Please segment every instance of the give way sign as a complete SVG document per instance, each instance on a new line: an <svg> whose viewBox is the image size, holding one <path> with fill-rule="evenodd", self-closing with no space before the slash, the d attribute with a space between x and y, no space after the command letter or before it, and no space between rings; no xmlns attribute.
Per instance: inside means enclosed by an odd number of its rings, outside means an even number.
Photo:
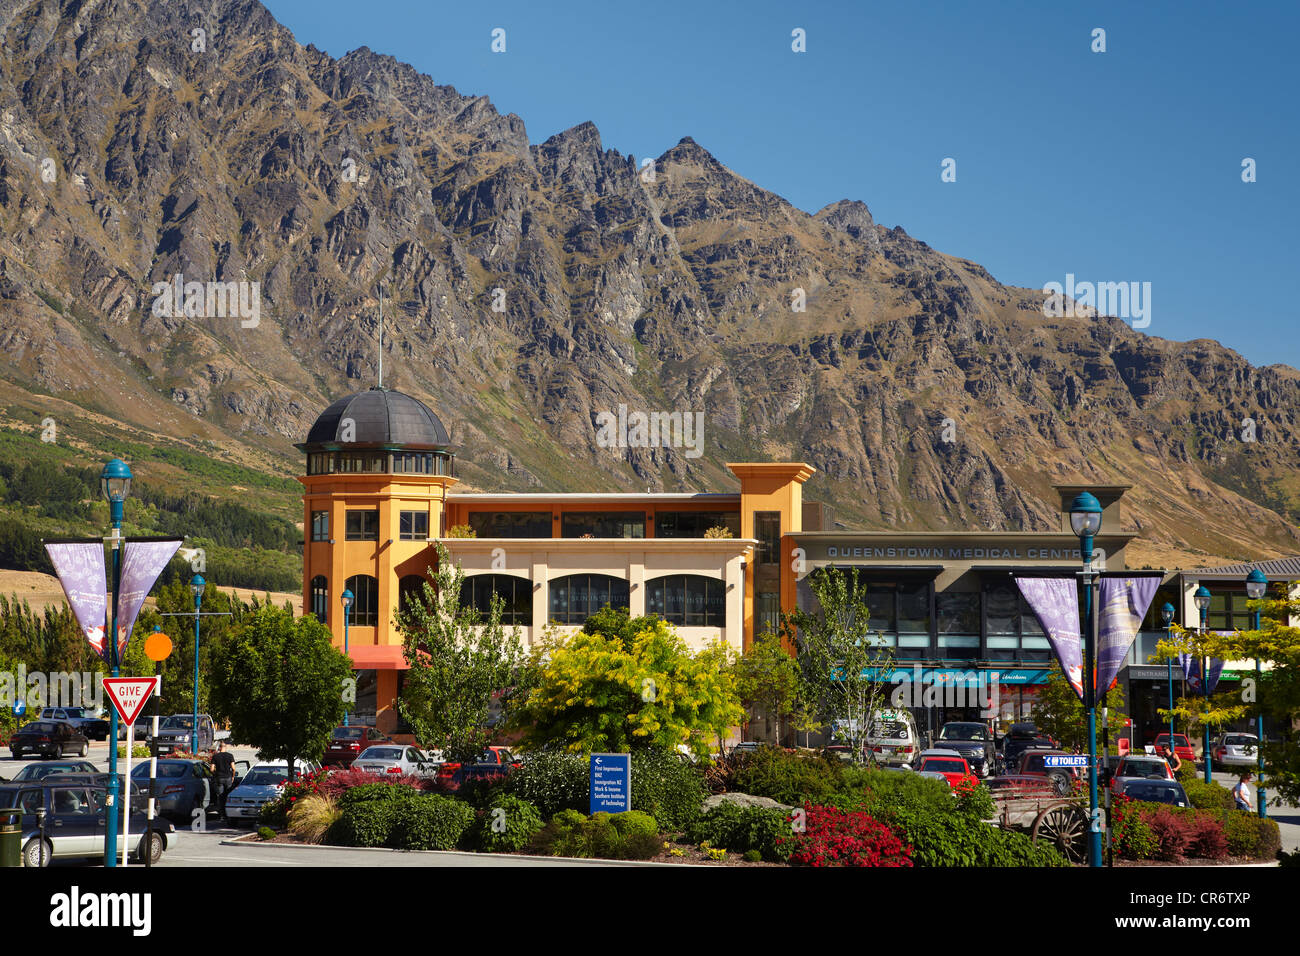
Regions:
<svg viewBox="0 0 1300 956"><path fill-rule="evenodd" d="M156 688L159 677L104 677L102 682L112 704L121 719L131 726L142 712L147 701Z"/></svg>

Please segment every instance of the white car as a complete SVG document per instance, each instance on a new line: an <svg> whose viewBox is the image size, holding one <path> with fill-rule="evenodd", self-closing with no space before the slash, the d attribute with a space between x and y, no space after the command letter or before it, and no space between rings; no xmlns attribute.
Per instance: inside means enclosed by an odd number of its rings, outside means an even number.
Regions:
<svg viewBox="0 0 1300 956"><path fill-rule="evenodd" d="M277 761L259 762L245 773L238 784L228 795L226 801L226 817L231 823L246 822L257 822L263 806L277 798L288 779L288 761ZM319 766L310 761L295 761L295 772L299 774L311 773Z"/></svg>
<svg viewBox="0 0 1300 956"><path fill-rule="evenodd" d="M351 769L378 774L408 774L416 776L430 776L437 772L437 764L417 748L411 745L384 743L370 746L357 757L351 766Z"/></svg>
<svg viewBox="0 0 1300 956"><path fill-rule="evenodd" d="M1219 768L1253 769L1257 767L1259 738L1254 734L1241 732L1229 732L1221 734L1211 747L1213 763Z"/></svg>

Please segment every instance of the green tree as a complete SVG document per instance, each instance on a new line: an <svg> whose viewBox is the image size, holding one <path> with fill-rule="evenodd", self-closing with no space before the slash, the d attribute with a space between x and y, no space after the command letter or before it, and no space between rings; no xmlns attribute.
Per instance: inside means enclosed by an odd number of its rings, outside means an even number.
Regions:
<svg viewBox="0 0 1300 956"><path fill-rule="evenodd" d="M783 722L787 722L796 731L813 729L798 662L786 649L780 637L768 631L758 636L747 651L738 658L734 666L737 693L742 703L756 716L759 711L776 724L776 737L778 744L784 739Z"/></svg>
<svg viewBox="0 0 1300 956"><path fill-rule="evenodd" d="M214 665L212 694L220 712L230 716L233 737L258 747L265 757L287 759L291 779L295 774L295 762L300 759L320 760L332 731L345 714L344 682L352 677L351 661L331 645L331 632L310 613L296 619L285 609L265 605L256 609L218 652Z"/></svg>
<svg viewBox="0 0 1300 956"><path fill-rule="evenodd" d="M526 741L533 746L558 744L574 752L622 752L655 747L671 749L684 744L697 756L707 760L714 738L721 738L743 718L728 649L719 641L694 654L671 626L654 616L630 619L626 610L606 609L589 619L582 632L547 646L538 656L533 686L511 714L511 724L524 730Z"/></svg>
<svg viewBox="0 0 1300 956"><path fill-rule="evenodd" d="M442 749L449 760L474 762L493 736L488 724L494 697L514 684L525 656L516 629L506 630L501 623L504 602L494 593L486 619L475 607L459 603L464 575L442 544L437 544L438 566L423 583L422 594L409 601L396 618L409 665L404 691L396 706L423 746Z"/></svg>
<svg viewBox="0 0 1300 956"><path fill-rule="evenodd" d="M1066 678L1058 663L1054 661L1051 666L1047 682L1040 686L1031 709L1031 716L1039 731L1057 740L1064 748L1086 751L1088 742L1086 713L1081 700ZM1124 707L1125 703L1122 687L1117 685L1107 692L1105 700L1109 717L1106 723L1112 740L1117 741L1125 723ZM1099 699L1097 714L1098 745L1100 750L1102 739L1101 703Z"/></svg>
<svg viewBox="0 0 1300 956"><path fill-rule="evenodd" d="M789 614L782 613L782 633L795 644L806 697L820 721L836 725L836 738L848 744L856 760L864 751L871 714L888 703L891 686L885 678L894 668L894 650L869 626L870 612L865 602L865 589L855 575L832 566L816 569L807 579L818 604L814 613L799 609Z"/></svg>

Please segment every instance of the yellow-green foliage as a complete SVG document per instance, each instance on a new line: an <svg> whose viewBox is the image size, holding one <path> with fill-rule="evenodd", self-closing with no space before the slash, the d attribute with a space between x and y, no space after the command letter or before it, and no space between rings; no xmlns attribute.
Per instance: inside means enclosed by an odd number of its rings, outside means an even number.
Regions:
<svg viewBox="0 0 1300 956"><path fill-rule="evenodd" d="M339 817L341 813L333 797L321 794L309 794L296 801L287 815L288 830L308 844L318 844L322 842L328 829Z"/></svg>

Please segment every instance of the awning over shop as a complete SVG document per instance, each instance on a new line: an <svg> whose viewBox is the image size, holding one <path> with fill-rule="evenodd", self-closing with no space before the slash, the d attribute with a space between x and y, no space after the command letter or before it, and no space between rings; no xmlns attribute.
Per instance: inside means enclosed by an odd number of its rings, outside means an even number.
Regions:
<svg viewBox="0 0 1300 956"><path fill-rule="evenodd" d="M409 668L401 645L363 645L349 644L348 655L352 660L354 668L358 670L405 670Z"/></svg>
<svg viewBox="0 0 1300 956"><path fill-rule="evenodd" d="M890 683L910 682L918 679L923 683L953 686L978 687L986 686L995 681L999 685L1030 685L1046 683L1050 672L1047 668L970 669L944 668L896 668L877 676L879 669L871 668L864 671L864 676Z"/></svg>

